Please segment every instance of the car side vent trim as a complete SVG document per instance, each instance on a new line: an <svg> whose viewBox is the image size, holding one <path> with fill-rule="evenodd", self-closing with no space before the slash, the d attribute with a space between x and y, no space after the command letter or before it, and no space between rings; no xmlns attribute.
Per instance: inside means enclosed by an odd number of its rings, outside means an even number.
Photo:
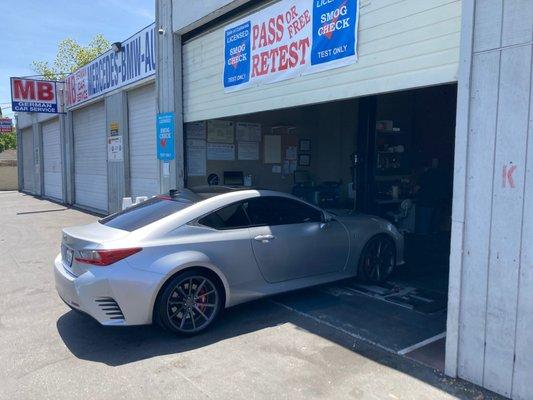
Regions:
<svg viewBox="0 0 533 400"><path fill-rule="evenodd" d="M111 319L124 320L125 318L123 313L117 302L111 297L103 297L95 300L95 301L103 312Z"/></svg>

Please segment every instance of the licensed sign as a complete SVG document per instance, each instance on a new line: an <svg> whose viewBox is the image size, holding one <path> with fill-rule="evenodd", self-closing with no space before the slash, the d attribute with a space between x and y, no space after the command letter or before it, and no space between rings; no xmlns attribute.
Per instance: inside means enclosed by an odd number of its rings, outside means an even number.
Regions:
<svg viewBox="0 0 533 400"><path fill-rule="evenodd" d="M12 112L26 112L49 113L58 113L58 106L56 85L56 81L48 81L31 79L17 78L11 78Z"/></svg>
<svg viewBox="0 0 533 400"><path fill-rule="evenodd" d="M121 49L118 53L110 50L76 71L65 79L65 104L67 109L108 92L155 74L156 64L155 41L154 33L155 27L154 23L121 43Z"/></svg>
<svg viewBox="0 0 533 400"><path fill-rule="evenodd" d="M160 160L172 160L175 158L174 143L174 133L175 129L174 120L174 113L171 112L167 113L161 113L157 115L156 131L157 135L157 158Z"/></svg>
<svg viewBox="0 0 533 400"><path fill-rule="evenodd" d="M225 51L223 83L226 91L243 89L252 85L275 82L296 77L305 74L314 73L351 64L357 61L357 30L359 10L359 0L282 0L274 5L257 12L228 26L225 30Z"/></svg>
<svg viewBox="0 0 533 400"><path fill-rule="evenodd" d="M14 130L13 129L12 119L8 118L0 118L0 133L10 133Z"/></svg>

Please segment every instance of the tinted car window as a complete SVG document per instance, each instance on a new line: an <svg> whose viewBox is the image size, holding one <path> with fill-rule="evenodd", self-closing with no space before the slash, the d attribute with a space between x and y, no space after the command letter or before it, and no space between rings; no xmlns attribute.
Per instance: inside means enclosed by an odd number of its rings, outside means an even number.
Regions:
<svg viewBox="0 0 533 400"><path fill-rule="evenodd" d="M244 211L241 203L237 203L223 208L204 217L197 222L202 225L217 229L234 229L246 227L249 225L249 221Z"/></svg>
<svg viewBox="0 0 533 400"><path fill-rule="evenodd" d="M311 222L320 222L322 219L322 214L319 210L300 202L291 199L280 197L260 197L248 200L245 208L248 216L253 226L271 225L278 225L293 224Z"/></svg>
<svg viewBox="0 0 533 400"><path fill-rule="evenodd" d="M131 232L188 207L194 203L194 201L180 198L174 198L163 196L158 196L131 207L102 219L98 221L104 225L114 228L129 231Z"/></svg>

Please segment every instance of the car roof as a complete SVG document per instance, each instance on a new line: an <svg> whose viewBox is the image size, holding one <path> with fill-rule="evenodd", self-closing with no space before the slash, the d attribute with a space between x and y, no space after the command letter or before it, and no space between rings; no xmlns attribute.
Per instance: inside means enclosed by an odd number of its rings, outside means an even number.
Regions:
<svg viewBox="0 0 533 400"><path fill-rule="evenodd" d="M312 207L319 209L319 208L300 199L290 194L277 191L262 189L254 189L246 188L216 195L197 201L190 206L171 215L161 219L135 231L138 235L143 237L163 234L178 227L186 224L200 217L232 203L257 197L269 197L271 196L289 198L307 204Z"/></svg>

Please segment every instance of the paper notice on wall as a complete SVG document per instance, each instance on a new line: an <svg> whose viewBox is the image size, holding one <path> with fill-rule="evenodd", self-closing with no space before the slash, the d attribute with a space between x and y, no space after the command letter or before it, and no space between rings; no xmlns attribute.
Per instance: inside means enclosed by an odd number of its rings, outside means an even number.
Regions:
<svg viewBox="0 0 533 400"><path fill-rule="evenodd" d="M206 122L204 121L200 121L198 122L193 122L185 124L185 128L186 136L187 139L200 139L205 140L206 138Z"/></svg>
<svg viewBox="0 0 533 400"><path fill-rule="evenodd" d="M215 143L223 143L234 144L234 123L230 121L216 120L212 120L207 122L207 138L208 142Z"/></svg>
<svg viewBox="0 0 533 400"><path fill-rule="evenodd" d="M112 136L108 137L108 162L119 162L123 161L123 144L122 135L117 136Z"/></svg>
<svg viewBox="0 0 533 400"><path fill-rule="evenodd" d="M261 125L256 123L236 122L236 138L238 142L261 142Z"/></svg>
<svg viewBox="0 0 533 400"><path fill-rule="evenodd" d="M207 160L214 160L231 161L235 160L235 145L231 144L213 143L207 143Z"/></svg>
<svg viewBox="0 0 533 400"><path fill-rule="evenodd" d="M199 139L187 139L187 172L188 176L206 176L206 141Z"/></svg>
<svg viewBox="0 0 533 400"><path fill-rule="evenodd" d="M281 135L264 135L264 164L277 164L281 163Z"/></svg>
<svg viewBox="0 0 533 400"><path fill-rule="evenodd" d="M238 160L259 160L259 142L238 142Z"/></svg>
<svg viewBox="0 0 533 400"><path fill-rule="evenodd" d="M289 162L289 171L291 174L295 172L297 168L297 160L292 160L290 161Z"/></svg>
<svg viewBox="0 0 533 400"><path fill-rule="evenodd" d="M284 160L283 165L283 175L289 175L290 173L290 161L288 160Z"/></svg>
<svg viewBox="0 0 533 400"><path fill-rule="evenodd" d="M285 159L288 160L297 160L297 146L288 146L286 149Z"/></svg>

